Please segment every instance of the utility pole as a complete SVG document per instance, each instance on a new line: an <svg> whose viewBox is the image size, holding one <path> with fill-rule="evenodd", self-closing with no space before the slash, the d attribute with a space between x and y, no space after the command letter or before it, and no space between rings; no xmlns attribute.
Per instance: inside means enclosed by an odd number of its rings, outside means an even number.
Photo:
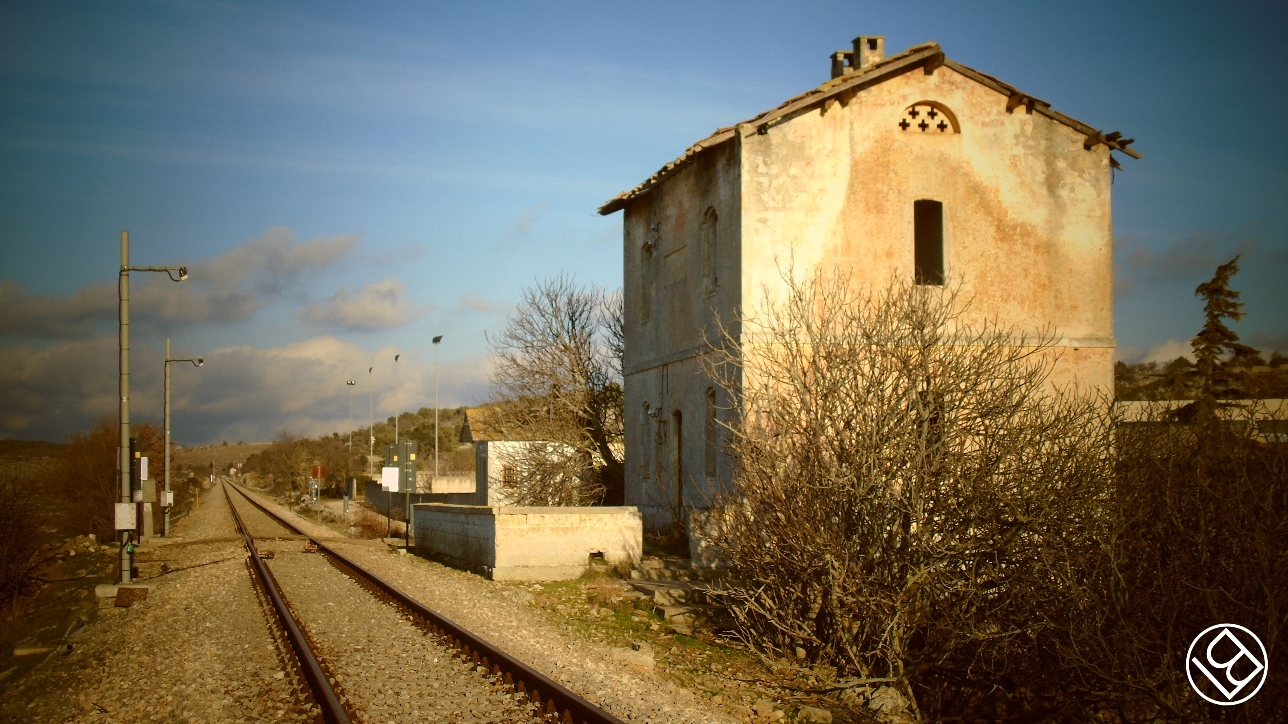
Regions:
<svg viewBox="0 0 1288 724"><path fill-rule="evenodd" d="M435 356L435 433L434 456L434 477L435 483L439 473L439 398L438 394L439 390L438 380L439 364L439 345L442 339L442 335L433 337L432 342L434 346Z"/></svg>
<svg viewBox="0 0 1288 724"><path fill-rule="evenodd" d="M399 410L398 391L397 364L400 354L394 356L394 380L395 402L395 446L397 446L399 439Z"/></svg>
<svg viewBox="0 0 1288 724"><path fill-rule="evenodd" d="M121 261L118 289L119 304L118 309L119 331L119 394L120 398L119 419L120 440L118 454L118 469L120 485L120 504L131 504L130 458L129 357L129 242L128 231L123 230L120 235ZM133 545L130 532L123 529L122 521L117 520L116 525L119 531L120 547L119 563L121 583L130 583L132 574L132 559Z"/></svg>
<svg viewBox="0 0 1288 724"><path fill-rule="evenodd" d="M349 436L348 455L346 461L345 496L356 494L356 491L350 491L351 465L352 456L354 452L353 445L353 420L352 399L354 386L356 386L356 380L351 379L346 381L346 385L349 390L349 415L350 429Z"/></svg>
<svg viewBox="0 0 1288 724"><path fill-rule="evenodd" d="M164 513L162 537L169 537L170 525L170 496L171 486L170 469L171 453L170 410L171 404L170 381L170 363L176 361L186 361L191 362L197 367L201 367L205 363L202 358L189 358L177 359L171 358L170 338L167 336L164 369L164 411L163 415L164 441L164 494L162 504Z"/></svg>
<svg viewBox="0 0 1288 724"><path fill-rule="evenodd" d="M120 234L121 262L118 279L119 369L119 417L120 447L118 451L118 469L120 484L120 497L114 517L119 536L120 552L119 556L120 584L131 583L134 542L130 527L125 525L129 516L128 510L133 504L131 490L130 423L129 388L130 378L129 353L129 272L134 271L165 272L175 283L188 279L187 267L156 267L150 266L130 267L129 262L129 232L124 230ZM172 272L179 273L176 278Z"/></svg>
<svg viewBox="0 0 1288 724"><path fill-rule="evenodd" d="M372 461L374 454L374 431L373 402L372 391L373 387L372 380L372 371L375 367L369 367L368 388L369 386L369 452L368 459L369 477L373 477Z"/></svg>

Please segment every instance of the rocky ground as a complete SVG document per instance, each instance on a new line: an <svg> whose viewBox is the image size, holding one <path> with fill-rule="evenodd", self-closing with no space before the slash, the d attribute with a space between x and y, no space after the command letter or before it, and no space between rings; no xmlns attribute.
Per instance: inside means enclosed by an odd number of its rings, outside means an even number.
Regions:
<svg viewBox="0 0 1288 724"><path fill-rule="evenodd" d="M128 608L102 607L68 640L71 649L55 650L0 682L0 721L302 721L312 718L285 650L271 636L226 501L217 488L202 491L200 508L177 528L176 536L137 557L152 591L147 599ZM713 722L834 721L859 721L827 702L792 697L764 680L766 669L750 653L712 637L676 635L668 631L626 582L606 576L553 584L498 583L390 549L381 542L342 537L343 524L325 525L296 516L296 523L412 595L627 722ZM340 691L379 721L523 721L524 708L482 676L453 661L441 674L434 666L451 658L431 640L414 632L400 614L373 599L315 554L302 553L302 541L280 538L266 545L281 554L270 563L302 617L315 622L314 642L338 663ZM263 521L248 514L253 531L273 534ZM99 557L113 555L94 545Z"/></svg>
<svg viewBox="0 0 1288 724"><path fill-rule="evenodd" d="M790 691L774 684L793 684L805 689L818 684L806 678L775 676L755 656L728 641L707 635L688 636L671 633L627 582L607 575L566 582L534 584L496 582L411 555L400 555L374 542L337 537L333 528L295 515L292 521L305 532L325 539L343 553L433 608L626 721L743 721L747 722L802 721L872 721L858 701L842 701ZM292 515L263 496L256 496L259 501L273 506L279 514Z"/></svg>
<svg viewBox="0 0 1288 724"><path fill-rule="evenodd" d="M171 542L139 555L141 566L167 570L141 582L154 586L146 599L126 608L116 608L108 598L93 622L68 638L68 652L54 651L23 676L4 682L0 719L17 722L104 722L149 721L179 722L312 721L285 653L271 636L260 600L250 579L241 542L232 537L232 521L225 502L207 498L198 511L179 526Z"/></svg>
<svg viewBox="0 0 1288 724"><path fill-rule="evenodd" d="M245 553L219 490L205 490L199 508L177 528L175 537L137 555L145 583L153 586L148 598L127 608L102 607L67 638L64 647L40 655L40 661L0 680L0 721L304 721L317 714L302 697L288 653L270 636L264 609L247 572ZM442 612L626 721L723 721L783 719L783 711L762 701L761 713L685 687L657 670L657 659L668 656L641 640L638 652L625 643L569 626L537 603L545 587L502 584L393 552L378 542L337 537L334 529L303 520L300 526L332 539L344 552ZM371 721L512 721L527 718L517 703L463 665L427 680L434 658L448 659L428 638L390 645L388 632L407 625L391 608L365 610L371 599L317 556L295 552L300 541L278 541L273 544L284 556L273 562L274 573L296 588L296 608L320 622L339 615L331 625L318 626L318 644L360 678L340 683L346 695L380 715ZM418 691L437 695L437 705L418 710L408 705ZM627 593L622 581L599 581L605 600ZM452 693L468 689L470 695L453 702ZM94 553L111 556L95 543Z"/></svg>

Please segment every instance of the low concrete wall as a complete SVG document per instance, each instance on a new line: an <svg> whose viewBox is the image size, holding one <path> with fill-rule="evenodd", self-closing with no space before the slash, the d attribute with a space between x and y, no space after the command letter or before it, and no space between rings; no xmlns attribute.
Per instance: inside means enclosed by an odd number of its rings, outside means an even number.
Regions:
<svg viewBox="0 0 1288 724"><path fill-rule="evenodd" d="M453 566L480 573L494 580L565 580L578 577L588 568L590 556L599 554L611 565L633 566L639 561L642 551L642 519L636 507L501 507L428 503L413 505L413 535L418 553Z"/></svg>
<svg viewBox="0 0 1288 724"><path fill-rule="evenodd" d="M396 512L405 510L407 494L403 493L384 491L378 482L373 481L366 484L364 492L366 502L375 510L383 514L388 509ZM425 503L441 503L461 505L473 505L476 501L476 495L473 491L465 493L415 493L410 495L412 504Z"/></svg>

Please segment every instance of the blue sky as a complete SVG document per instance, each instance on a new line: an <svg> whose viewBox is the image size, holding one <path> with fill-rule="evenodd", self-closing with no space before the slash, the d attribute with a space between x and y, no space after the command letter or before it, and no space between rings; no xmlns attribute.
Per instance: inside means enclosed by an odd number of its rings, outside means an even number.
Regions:
<svg viewBox="0 0 1288 724"><path fill-rule="evenodd" d="M9 2L0 7L0 304L0 437L59 439L115 408L115 283L120 229L130 230L135 264L189 264L193 279L182 285L134 274L135 417L159 418L161 353L168 333L177 354L207 357L204 369L175 370L175 436L181 443L266 439L282 429L313 435L348 427L347 378L358 379L354 417L366 418L368 381L377 419L393 414L393 355L398 353L401 407L433 405L433 335L442 334L439 395L444 407L486 399L487 332L500 330L521 289L535 278L568 271L584 282L614 287L621 284L620 215L597 217L598 204L640 181L714 128L745 119L827 79L829 54L861 34L885 34L889 53L934 38L952 58L1016 85L1089 125L1133 136L1145 160L1126 162L1114 185L1117 339L1124 359L1175 355L1201 324L1193 288L1233 254L1243 252L1244 338L1263 348L1288 350L1288 203L1288 145L1278 43L1288 23L1283 5L1268 3L739 3L557 4L172 2Z"/></svg>

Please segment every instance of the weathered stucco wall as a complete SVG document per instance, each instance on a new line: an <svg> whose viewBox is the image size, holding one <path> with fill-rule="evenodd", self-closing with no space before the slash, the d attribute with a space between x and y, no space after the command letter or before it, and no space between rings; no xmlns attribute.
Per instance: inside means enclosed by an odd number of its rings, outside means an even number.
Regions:
<svg viewBox="0 0 1288 724"><path fill-rule="evenodd" d="M454 566L478 572L495 580L564 580L578 577L587 569L591 555L598 555L611 565L634 566L642 554L642 521L639 511L633 507L506 507L427 504L414 506L413 527L417 552Z"/></svg>
<svg viewBox="0 0 1288 724"><path fill-rule="evenodd" d="M625 213L623 238L626 342L625 356L626 504L639 506L651 530L671 523L679 490L688 504L700 503L706 488L704 423L706 390L713 386L707 379L696 356L721 334L720 327L737 336L735 311L742 298L740 223L740 172L736 145L726 144L693 160L654 192L631 203ZM677 411L683 434L675 435ZM647 281L652 283L652 299L646 299Z"/></svg>
<svg viewBox="0 0 1288 724"><path fill-rule="evenodd" d="M767 296L780 300L787 271L802 277L819 266L845 269L860 288L881 289L896 277L911 279L914 268L914 201L928 199L942 202L944 271L971 301L966 322L995 322L1028 339L1056 334L1054 384L1112 393L1112 246L1109 153L1104 144L1084 150L1085 135L1039 113L1007 112L1007 97L944 66L928 76L921 67L760 128L741 125L733 139L694 157L624 208L626 469L626 503L640 506L650 530L671 523L679 489L686 504L702 506L708 487L728 474L722 460L715 477L707 477L706 392L711 386L698 361L715 316L729 323L742 310L755 311ZM898 125L911 105L928 101L948 110L959 132L923 132ZM703 280L703 221L710 208L718 214L715 293ZM680 413L682 439L675 441L676 413ZM740 328L730 323L730 332L745 345Z"/></svg>
<svg viewBox="0 0 1288 724"><path fill-rule="evenodd" d="M1006 111L1007 97L943 66L930 76L918 69L825 104L758 134L753 127L741 126L743 230L742 271L745 306L755 309L765 289L781 293L783 268L805 273L821 264L846 268L860 286L884 288L894 275L911 278L914 264L914 200L931 199L944 203L944 271L972 301L967 320L993 320L1031 339L1049 329L1063 337L1055 381L1112 390L1112 252L1109 153L1104 145L1085 151L1083 134L1042 115ZM960 133L938 133L899 128L907 108L921 101L937 101L953 113Z"/></svg>

